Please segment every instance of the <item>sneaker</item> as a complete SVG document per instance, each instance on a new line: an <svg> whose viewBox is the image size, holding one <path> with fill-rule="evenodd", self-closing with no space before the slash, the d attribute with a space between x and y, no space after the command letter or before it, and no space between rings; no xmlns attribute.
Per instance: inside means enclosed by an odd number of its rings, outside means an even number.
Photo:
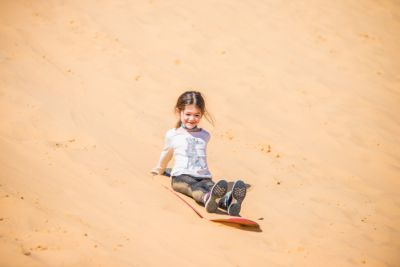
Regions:
<svg viewBox="0 0 400 267"><path fill-rule="evenodd" d="M214 185L211 190L210 193L209 197L205 203L205 207L207 212L211 213L216 211L218 208L218 206L217 199L222 197L226 194L228 186L228 184L225 180L221 180L214 184Z"/></svg>
<svg viewBox="0 0 400 267"><path fill-rule="evenodd" d="M234 184L232 188L232 192L231 197L232 199L230 204L229 205L227 210L229 215L234 216L238 216L240 212L241 208L241 204L243 201L246 195L246 185L243 181L239 180L237 180Z"/></svg>
<svg viewBox="0 0 400 267"><path fill-rule="evenodd" d="M218 204L219 208L220 208L227 211L229 206L232 201L232 191L227 192L221 199L220 199Z"/></svg>

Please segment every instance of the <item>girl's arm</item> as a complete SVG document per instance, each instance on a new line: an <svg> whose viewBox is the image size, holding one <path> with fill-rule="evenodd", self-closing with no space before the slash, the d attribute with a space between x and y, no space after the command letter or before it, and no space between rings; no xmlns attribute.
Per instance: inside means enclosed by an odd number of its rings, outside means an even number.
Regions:
<svg viewBox="0 0 400 267"><path fill-rule="evenodd" d="M173 154L173 150L171 144L172 135L171 137L168 131L165 137L165 145L161 153L160 158L157 165L151 172L154 176L155 175L163 174L169 162L172 158Z"/></svg>

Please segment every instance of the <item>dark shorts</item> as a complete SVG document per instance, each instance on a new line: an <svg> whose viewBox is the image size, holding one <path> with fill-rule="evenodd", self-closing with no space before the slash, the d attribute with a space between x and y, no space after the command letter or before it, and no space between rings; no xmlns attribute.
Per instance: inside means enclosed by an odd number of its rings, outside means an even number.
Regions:
<svg viewBox="0 0 400 267"><path fill-rule="evenodd" d="M171 176L171 185L174 190L181 193L193 198L197 202L204 204L203 199L204 194L210 191L214 184L211 178L201 178L183 174L178 176Z"/></svg>

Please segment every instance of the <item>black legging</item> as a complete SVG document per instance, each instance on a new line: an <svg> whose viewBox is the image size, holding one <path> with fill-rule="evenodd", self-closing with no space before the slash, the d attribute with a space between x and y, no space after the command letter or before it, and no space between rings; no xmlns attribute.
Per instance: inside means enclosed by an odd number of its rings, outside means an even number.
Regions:
<svg viewBox="0 0 400 267"><path fill-rule="evenodd" d="M172 188L176 191L186 195L193 198L196 202L205 204L203 198L205 193L209 192L215 183L209 178L201 178L195 177L188 175L183 174L178 176L172 176L171 183Z"/></svg>

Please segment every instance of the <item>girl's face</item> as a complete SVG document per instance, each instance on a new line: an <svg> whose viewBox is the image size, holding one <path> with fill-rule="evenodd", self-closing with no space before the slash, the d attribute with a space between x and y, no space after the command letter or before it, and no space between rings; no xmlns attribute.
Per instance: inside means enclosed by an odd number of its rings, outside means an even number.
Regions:
<svg viewBox="0 0 400 267"><path fill-rule="evenodd" d="M188 129L192 129L196 127L199 123L201 119L203 114L202 114L200 109L197 106L193 105L186 105L183 111L180 112L180 119L183 125Z"/></svg>

